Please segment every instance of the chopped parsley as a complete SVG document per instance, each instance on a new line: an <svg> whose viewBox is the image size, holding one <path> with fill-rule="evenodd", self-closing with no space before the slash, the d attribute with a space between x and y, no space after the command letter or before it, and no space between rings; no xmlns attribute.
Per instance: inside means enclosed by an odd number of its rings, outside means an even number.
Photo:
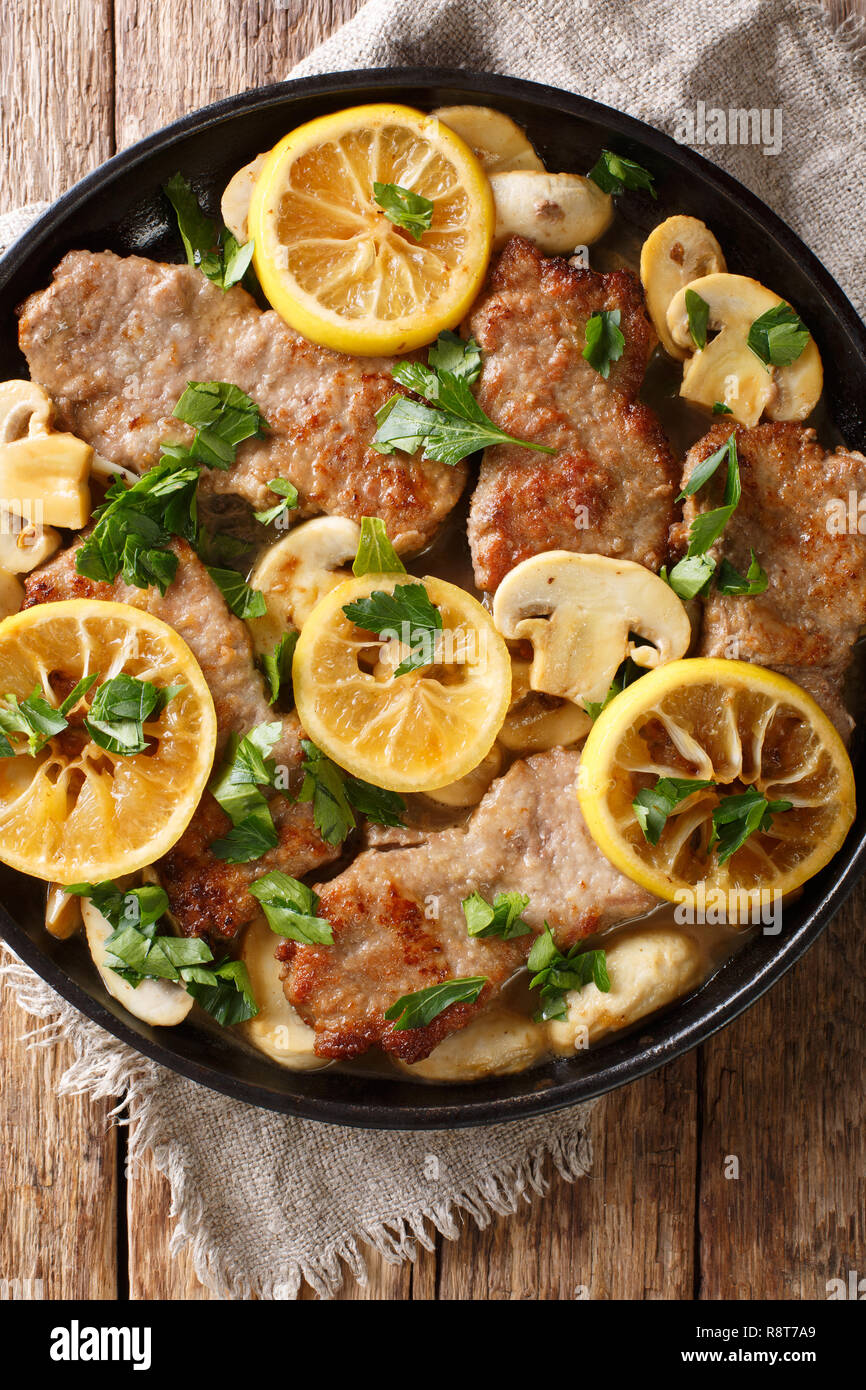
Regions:
<svg viewBox="0 0 866 1390"><path fill-rule="evenodd" d="M488 981L486 977L464 977L448 980L413 993L402 996L384 1012L385 1019L393 1022L396 1030L412 1029L425 1027L452 1005L465 1002L475 1002Z"/></svg>
<svg viewBox="0 0 866 1390"><path fill-rule="evenodd" d="M625 343L625 338L620 328L621 314L619 308L611 311L603 310L592 313L587 321L585 331L585 344L582 354L583 358L606 380L609 376L611 364L622 357Z"/></svg>
<svg viewBox="0 0 866 1390"><path fill-rule="evenodd" d="M215 469L228 470L235 461L238 444L250 438L263 437L267 424L254 401L236 385L224 382L190 382L173 409L173 416L194 428L195 436L187 451L188 457Z"/></svg>
<svg viewBox="0 0 866 1390"><path fill-rule="evenodd" d="M635 816L648 843L654 846L658 844L668 818L678 806L696 792L712 788L715 784L710 780L663 777L657 780L655 787L640 790L632 803Z"/></svg>
<svg viewBox="0 0 866 1390"><path fill-rule="evenodd" d="M340 844L356 825L355 810L376 823L388 826L400 826L406 807L404 800L396 793L373 785L346 773L309 740L301 740L305 756L302 766L305 776L297 801L312 803L314 822L325 843Z"/></svg>
<svg viewBox="0 0 866 1390"><path fill-rule="evenodd" d="M76 551L76 572L98 581L111 582L121 573L125 583L141 588L156 586L163 595L176 574L179 557L169 548L172 536L180 536L194 545L198 538L197 495L200 466L185 455L168 454L130 486L120 477L109 486L104 503L94 510L95 528Z"/></svg>
<svg viewBox="0 0 866 1390"><path fill-rule="evenodd" d="M532 930L521 915L529 903L529 897L515 891L499 893L490 905L477 890L462 901L468 936L481 938L496 937L507 940L529 934Z"/></svg>
<svg viewBox="0 0 866 1390"><path fill-rule="evenodd" d="M405 567L396 552L388 537L384 522L376 517L363 516L361 523L361 531L356 554L352 567L354 576L359 577L369 573L406 573Z"/></svg>
<svg viewBox="0 0 866 1390"><path fill-rule="evenodd" d="M245 581L240 573L234 569L215 566L207 566L208 573L220 590L230 610L239 618L246 619L265 616L267 610L265 597L262 592L253 588Z"/></svg>
<svg viewBox="0 0 866 1390"><path fill-rule="evenodd" d="M306 944L333 944L332 924L317 915L319 900L313 890L294 878L278 870L273 870L259 877L248 890L260 903L271 930L284 937Z"/></svg>
<svg viewBox="0 0 866 1390"><path fill-rule="evenodd" d="M753 833L771 829L773 815L791 810L792 803L784 799L769 801L754 787L749 787L745 793L724 796L712 815L713 831L709 845L710 850L715 849L717 859L720 864L727 862L737 850L741 848Z"/></svg>
<svg viewBox="0 0 866 1390"><path fill-rule="evenodd" d="M653 198L657 197L654 187L654 176L639 164L609 150L602 150L600 157L587 176L605 192L617 195L627 190L647 190Z"/></svg>
<svg viewBox="0 0 866 1390"><path fill-rule="evenodd" d="M120 755L133 755L146 750L149 741L144 737L143 723L158 714L182 687L174 686L160 688L153 684L121 673L100 685L95 692L83 724L91 738L98 746ZM0 757L9 757L26 750L13 748L8 735L23 734L27 737L27 752L32 755L38 753L52 737L64 731L69 723L67 716L99 678L94 673L82 678L58 708L51 706L38 689L20 702L13 694L7 694L0 703Z"/></svg>
<svg viewBox="0 0 866 1390"><path fill-rule="evenodd" d="M709 317L709 305L697 292L690 288L685 289L685 305L688 317L689 331L696 348L700 350L706 348Z"/></svg>
<svg viewBox="0 0 866 1390"><path fill-rule="evenodd" d="M268 488L283 500L268 509L254 512L256 520L263 524L286 524L289 511L296 509L298 505L299 499L297 488L288 480L281 478L274 478L268 484Z"/></svg>
<svg viewBox="0 0 866 1390"><path fill-rule="evenodd" d="M269 755L282 732L282 722L276 721L256 726L242 740L234 733L230 737L221 768L209 784L209 790L230 819L232 827L226 835L213 842L210 847L216 857L228 863L251 862L278 844L278 837L267 801L260 787L274 785L276 767Z"/></svg>
<svg viewBox="0 0 866 1390"><path fill-rule="evenodd" d="M790 305L781 302L753 321L746 340L749 347L767 367L788 365L800 357L808 344L810 334L800 317Z"/></svg>
<svg viewBox="0 0 866 1390"><path fill-rule="evenodd" d="M708 552L720 537L739 503L741 488L736 436L732 433L722 446L697 465L676 501L693 495L711 479L723 461L727 459L727 472L722 506L697 515L690 525L687 555L673 567L669 575L665 569L660 573L680 598L685 600L693 598L708 589L716 568L716 562Z"/></svg>
<svg viewBox="0 0 866 1390"><path fill-rule="evenodd" d="M183 985L198 1003L220 1023L230 1025L254 1017L258 1011L246 967L241 961L229 960L216 961L207 943L202 938L187 938L159 932L158 927L169 906L167 895L158 885L146 885L124 891L110 880L99 884L81 883L68 886L64 891L69 894L88 897L113 929L105 944L104 965L135 988L145 979L163 979Z"/></svg>
<svg viewBox="0 0 866 1390"><path fill-rule="evenodd" d="M392 376L418 399L400 394L393 395L376 414L377 429L371 445L378 452L389 455L399 449L411 454L423 450L422 457L453 466L474 452L496 444L511 444L549 454L557 452L553 448L532 442L518 440L498 428L487 416L473 396L470 387L480 371L480 355L477 343L472 340L463 341L452 334L441 336L428 352L428 364L399 362L392 369Z"/></svg>
<svg viewBox="0 0 866 1390"><path fill-rule="evenodd" d="M723 557L720 563L716 580L716 586L719 593L728 596L738 596L751 597L763 593L768 587L768 575L756 558L754 550L750 550L750 564L745 576L741 575L729 561Z"/></svg>
<svg viewBox="0 0 866 1390"><path fill-rule="evenodd" d="M225 228L219 233L216 225L204 212L187 179L177 172L163 188L175 212L188 263L199 268L205 276L225 291L243 279L250 266L254 248L252 239L243 245Z"/></svg>
<svg viewBox="0 0 866 1390"><path fill-rule="evenodd" d="M416 241L420 241L423 233L431 228L434 209L433 201L397 184L383 183L376 181L373 185L374 200L393 224L410 233Z"/></svg>
<svg viewBox="0 0 866 1390"><path fill-rule="evenodd" d="M530 951L527 964L531 973L530 988L540 990L540 1007L534 1016L536 1022L566 1018L568 1013L566 998L567 992L580 989L593 982L600 991L608 993L611 987L606 965L606 954L604 950L584 950L577 944L566 954L561 953L555 942L549 925L545 922L545 930L536 939Z"/></svg>
<svg viewBox="0 0 866 1390"><path fill-rule="evenodd" d="M259 661L267 682L270 693L269 703L273 704L281 695L285 704L292 698L292 666L295 649L300 633L293 629L284 633L277 643L272 653L264 653L260 656Z"/></svg>
<svg viewBox="0 0 866 1390"><path fill-rule="evenodd" d="M393 675L397 677L434 662L437 636L442 630L442 615L432 602L423 583L397 583L392 594L376 589L368 597L343 605L343 611L349 620L363 630L375 633L386 640L399 641L408 649L408 654L397 667Z"/></svg>

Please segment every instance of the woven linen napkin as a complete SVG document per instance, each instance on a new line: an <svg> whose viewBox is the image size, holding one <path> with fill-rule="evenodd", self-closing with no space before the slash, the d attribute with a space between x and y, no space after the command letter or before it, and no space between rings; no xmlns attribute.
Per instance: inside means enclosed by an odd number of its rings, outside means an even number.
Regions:
<svg viewBox="0 0 866 1390"><path fill-rule="evenodd" d="M365 1132L285 1118L232 1101L187 1082L149 1062L85 1020L19 962L12 960L4 971L22 1006L43 1021L37 1039L72 1038L77 1058L64 1080L64 1089L125 1098L130 1110L132 1156L149 1149L172 1185L175 1248L190 1245L199 1278L221 1296L294 1298L304 1278L323 1297L338 1292L347 1266L360 1281L365 1277L363 1247L370 1244L391 1261L413 1258L418 1244L431 1248L435 1230L453 1239L465 1213L484 1226L495 1212L512 1212L522 1198L544 1190L547 1161L572 1180L590 1169L589 1105L534 1120L476 1130L421 1134ZM304 60L291 76L371 66L439 65L505 73L557 85L615 106L681 138L694 120L693 144L700 140L699 102L708 118L711 109L758 109L767 113L769 138L758 144L698 144L704 154L722 164L774 207L815 250L863 313L866 308L862 198L866 144L866 29L855 19L834 30L821 6L785 0L734 0L712 8L696 0L430 0L371 0L356 17ZM0 219L0 252L41 209L33 205ZM213 1153L232 1182L213 1183Z"/></svg>

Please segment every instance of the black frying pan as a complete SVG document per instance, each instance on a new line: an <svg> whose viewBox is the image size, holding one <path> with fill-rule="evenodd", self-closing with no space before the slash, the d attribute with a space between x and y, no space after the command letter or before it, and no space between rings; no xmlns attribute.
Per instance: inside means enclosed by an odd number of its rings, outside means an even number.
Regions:
<svg viewBox="0 0 866 1390"><path fill-rule="evenodd" d="M77 247L177 260L181 245L159 189L177 169L187 174L215 214L222 189L235 170L292 128L319 115L348 105L390 100L424 108L473 102L501 108L524 126L548 168L586 173L604 146L614 148L654 172L659 198L628 195L620 211L641 235L669 214L684 212L700 216L716 232L731 270L755 276L795 304L812 330L828 370L825 388L828 412L851 448L866 449L866 330L844 294L805 245L749 191L699 156L637 120L585 99L548 87L502 77L436 69L394 69L329 75L271 86L219 102L166 128L113 158L67 193L17 242L0 266L0 379L28 374L16 347L15 306L47 282L62 253ZM861 810L842 850L828 868L808 883L798 903L786 909L783 933L753 938L700 989L664 1014L592 1050L513 1076L462 1086L427 1085L346 1072L293 1073L240 1045L227 1028L218 1035L191 1024L158 1031L127 1015L106 993L82 941L58 942L43 929L41 884L0 868L0 928L11 947L68 1001L118 1038L171 1069L237 1099L303 1117L372 1128L417 1129L486 1124L557 1109L598 1095L647 1073L706 1039L759 998L818 937L862 873L866 857L866 822ZM854 760L859 784L864 772L862 756Z"/></svg>

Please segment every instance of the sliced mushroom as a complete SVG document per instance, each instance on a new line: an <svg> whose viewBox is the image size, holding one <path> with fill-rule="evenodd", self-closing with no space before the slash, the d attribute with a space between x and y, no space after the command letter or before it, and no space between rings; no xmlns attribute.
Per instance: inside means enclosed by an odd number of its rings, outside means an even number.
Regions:
<svg viewBox="0 0 866 1390"><path fill-rule="evenodd" d="M724 255L716 238L701 220L687 215L677 215L669 218L654 228L643 244L640 259L640 276L644 289L649 313L665 352L678 360L683 360L688 354L686 349L675 342L667 326L667 310L676 293L696 279L727 270Z"/></svg>
<svg viewBox="0 0 866 1390"><path fill-rule="evenodd" d="M592 719L579 705L552 695L533 690L530 683L531 661L512 656L512 698L508 713L498 735L498 742L511 751L526 753L540 752L556 747L567 747L585 737L592 725Z"/></svg>
<svg viewBox="0 0 866 1390"><path fill-rule="evenodd" d="M81 898L66 892L61 884L49 883L47 889L45 915L45 926L47 931L57 939L65 940L71 937L83 925Z"/></svg>
<svg viewBox="0 0 866 1390"><path fill-rule="evenodd" d="M513 120L502 112L485 106L465 105L439 108L430 113L462 138L472 149L487 174L517 170L543 170L544 166L525 133Z"/></svg>
<svg viewBox="0 0 866 1390"><path fill-rule="evenodd" d="M4 568L0 567L0 620L1 620L20 610L24 597L24 588L17 576Z"/></svg>
<svg viewBox="0 0 866 1390"><path fill-rule="evenodd" d="M264 593L268 614L249 622L256 650L260 653L271 651L286 629L300 629L317 602L347 577L358 546L360 528L355 522L343 517L331 516L316 518L296 526L281 540L266 550L257 563L250 578L251 585Z"/></svg>
<svg viewBox="0 0 866 1390"><path fill-rule="evenodd" d="M428 792L427 796L438 803L454 807L467 807L475 805L482 799L500 770L502 763L502 753L495 743L486 756L477 767L460 779L441 788Z"/></svg>
<svg viewBox="0 0 866 1390"><path fill-rule="evenodd" d="M780 304L780 297L749 277L724 273L704 276L676 293L667 311L668 328L675 344L695 354L685 363L680 396L711 409L716 402L727 405L735 420L748 427L755 426L763 414L773 420L803 420L812 412L820 397L823 385L823 368L817 347L811 336L802 354L789 366L766 366L748 344L748 333L755 320ZM698 294L709 307L708 329L715 334L703 350L696 350L690 332L685 297L687 288Z"/></svg>
<svg viewBox="0 0 866 1390"><path fill-rule="evenodd" d="M280 978L280 967L273 953L278 940L263 917L257 917L246 927L240 955L246 964L253 992L259 1011L256 1016L240 1025L242 1034L251 1045L285 1067L296 1070L313 1070L328 1065L328 1060L314 1053L315 1031L307 1026L286 999Z"/></svg>
<svg viewBox="0 0 866 1390"><path fill-rule="evenodd" d="M549 1047L544 1027L502 1006L494 1006L481 1014L462 1030L447 1037L425 1060L412 1064L400 1063L401 1068L413 1076L432 1081L469 1082L488 1076L512 1074L526 1069L538 1061Z"/></svg>
<svg viewBox="0 0 866 1390"><path fill-rule="evenodd" d="M223 220L226 226L239 243L244 244L249 239L248 222L248 213L254 187L268 154L263 153L239 170L230 181L223 194L221 202L221 211Z"/></svg>
<svg viewBox="0 0 866 1390"><path fill-rule="evenodd" d="M28 573L46 560L60 547L61 539L59 532L51 526L40 526L24 521L0 507L0 568L12 574Z"/></svg>
<svg viewBox="0 0 866 1390"><path fill-rule="evenodd" d="M533 659L529 675L530 688L582 704L604 700L618 667L628 656L638 666L652 668L685 655L692 634L686 608L665 582L642 565L599 555L552 551L525 560L512 569L497 589L493 603L494 625L507 640L528 639L533 645ZM644 644L634 641L632 633L648 639Z"/></svg>
<svg viewBox="0 0 866 1390"><path fill-rule="evenodd" d="M181 985L173 981L144 979L136 987L130 984L105 964L106 943L113 930L110 924L89 899L84 898L80 902L90 953L108 993L136 1017L153 1026L175 1026L184 1020L193 1005L193 998Z"/></svg>
<svg viewBox="0 0 866 1390"><path fill-rule="evenodd" d="M54 432L52 427L53 407L50 399L41 387L29 381L8 381L0 385L0 493L6 509L39 525L44 523L76 529L85 525L90 516L91 506L88 482L93 454L92 447L71 434Z"/></svg>
<svg viewBox="0 0 866 1390"><path fill-rule="evenodd" d="M613 199L585 176L568 173L552 174L542 172L523 170L492 174L489 179L493 190L496 215L494 247L501 247L510 236L517 235L527 238L546 254L571 254L577 246L590 245L603 235L613 219Z"/></svg>
<svg viewBox="0 0 866 1390"><path fill-rule="evenodd" d="M567 994L568 1018L547 1024L549 1044L556 1052L568 1055L612 1031L618 1031L674 1001L698 985L704 973L704 957L696 942L686 934L672 929L657 928L625 933L617 937L606 949L607 969L611 984L610 993L600 992L594 982Z"/></svg>

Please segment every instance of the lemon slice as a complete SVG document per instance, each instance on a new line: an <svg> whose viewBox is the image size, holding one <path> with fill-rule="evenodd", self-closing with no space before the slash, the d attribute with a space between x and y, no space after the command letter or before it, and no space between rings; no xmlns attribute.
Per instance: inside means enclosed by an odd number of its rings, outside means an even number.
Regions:
<svg viewBox="0 0 866 1390"><path fill-rule="evenodd" d="M98 673L99 679L68 714L69 728L51 738L35 756L24 752L0 760L0 860L21 871L63 884L114 879L156 861L179 839L195 810L209 775L216 743L216 719L212 698L195 658L183 640L164 622L129 605L97 600L76 599L33 606L0 623L0 699L10 693L23 700L37 690L56 709L83 675ZM91 740L83 724L90 696L99 684L121 673L164 687L177 684L183 687L143 729L150 742L147 752L126 756L107 751Z"/></svg>
<svg viewBox="0 0 866 1390"><path fill-rule="evenodd" d="M398 640L388 642L356 627L344 614L343 606L368 597L376 590L391 594L402 583L419 583L414 577L371 574L344 582L319 601L304 624L294 655L293 682L298 715L310 738L339 765L351 773L378 786L401 792L432 791L456 781L477 766L490 750L506 714L510 697L511 670L508 652L487 611L465 591L436 577L421 581L442 619L442 630L431 651L434 662L401 675L394 674L407 651Z"/></svg>
<svg viewBox="0 0 866 1390"><path fill-rule="evenodd" d="M362 356L401 353L434 340L440 331L457 326L478 291L487 266L495 221L491 187L478 160L464 141L440 121L408 106L381 104L353 108L321 117L290 132L267 156L253 190L247 226L255 244L254 265L264 293L282 318L304 336L329 348ZM392 222L374 199L374 182L395 185L433 201L432 225L418 239Z"/></svg>
<svg viewBox="0 0 866 1390"><path fill-rule="evenodd" d="M659 898L687 902L696 886L725 895L729 920L735 921L745 893L791 893L826 864L842 845L855 814L855 787L852 766L838 733L814 700L790 680L758 665L719 659L685 659L657 668L618 695L596 721L583 750L579 782L579 801L591 833L610 862ZM746 792L753 787L770 801L789 801L792 809L772 815L769 828L755 832L723 863L711 843L712 814L726 795ZM682 799L669 815L656 845L647 842L631 804L638 792L665 777L711 781L716 785Z"/></svg>

